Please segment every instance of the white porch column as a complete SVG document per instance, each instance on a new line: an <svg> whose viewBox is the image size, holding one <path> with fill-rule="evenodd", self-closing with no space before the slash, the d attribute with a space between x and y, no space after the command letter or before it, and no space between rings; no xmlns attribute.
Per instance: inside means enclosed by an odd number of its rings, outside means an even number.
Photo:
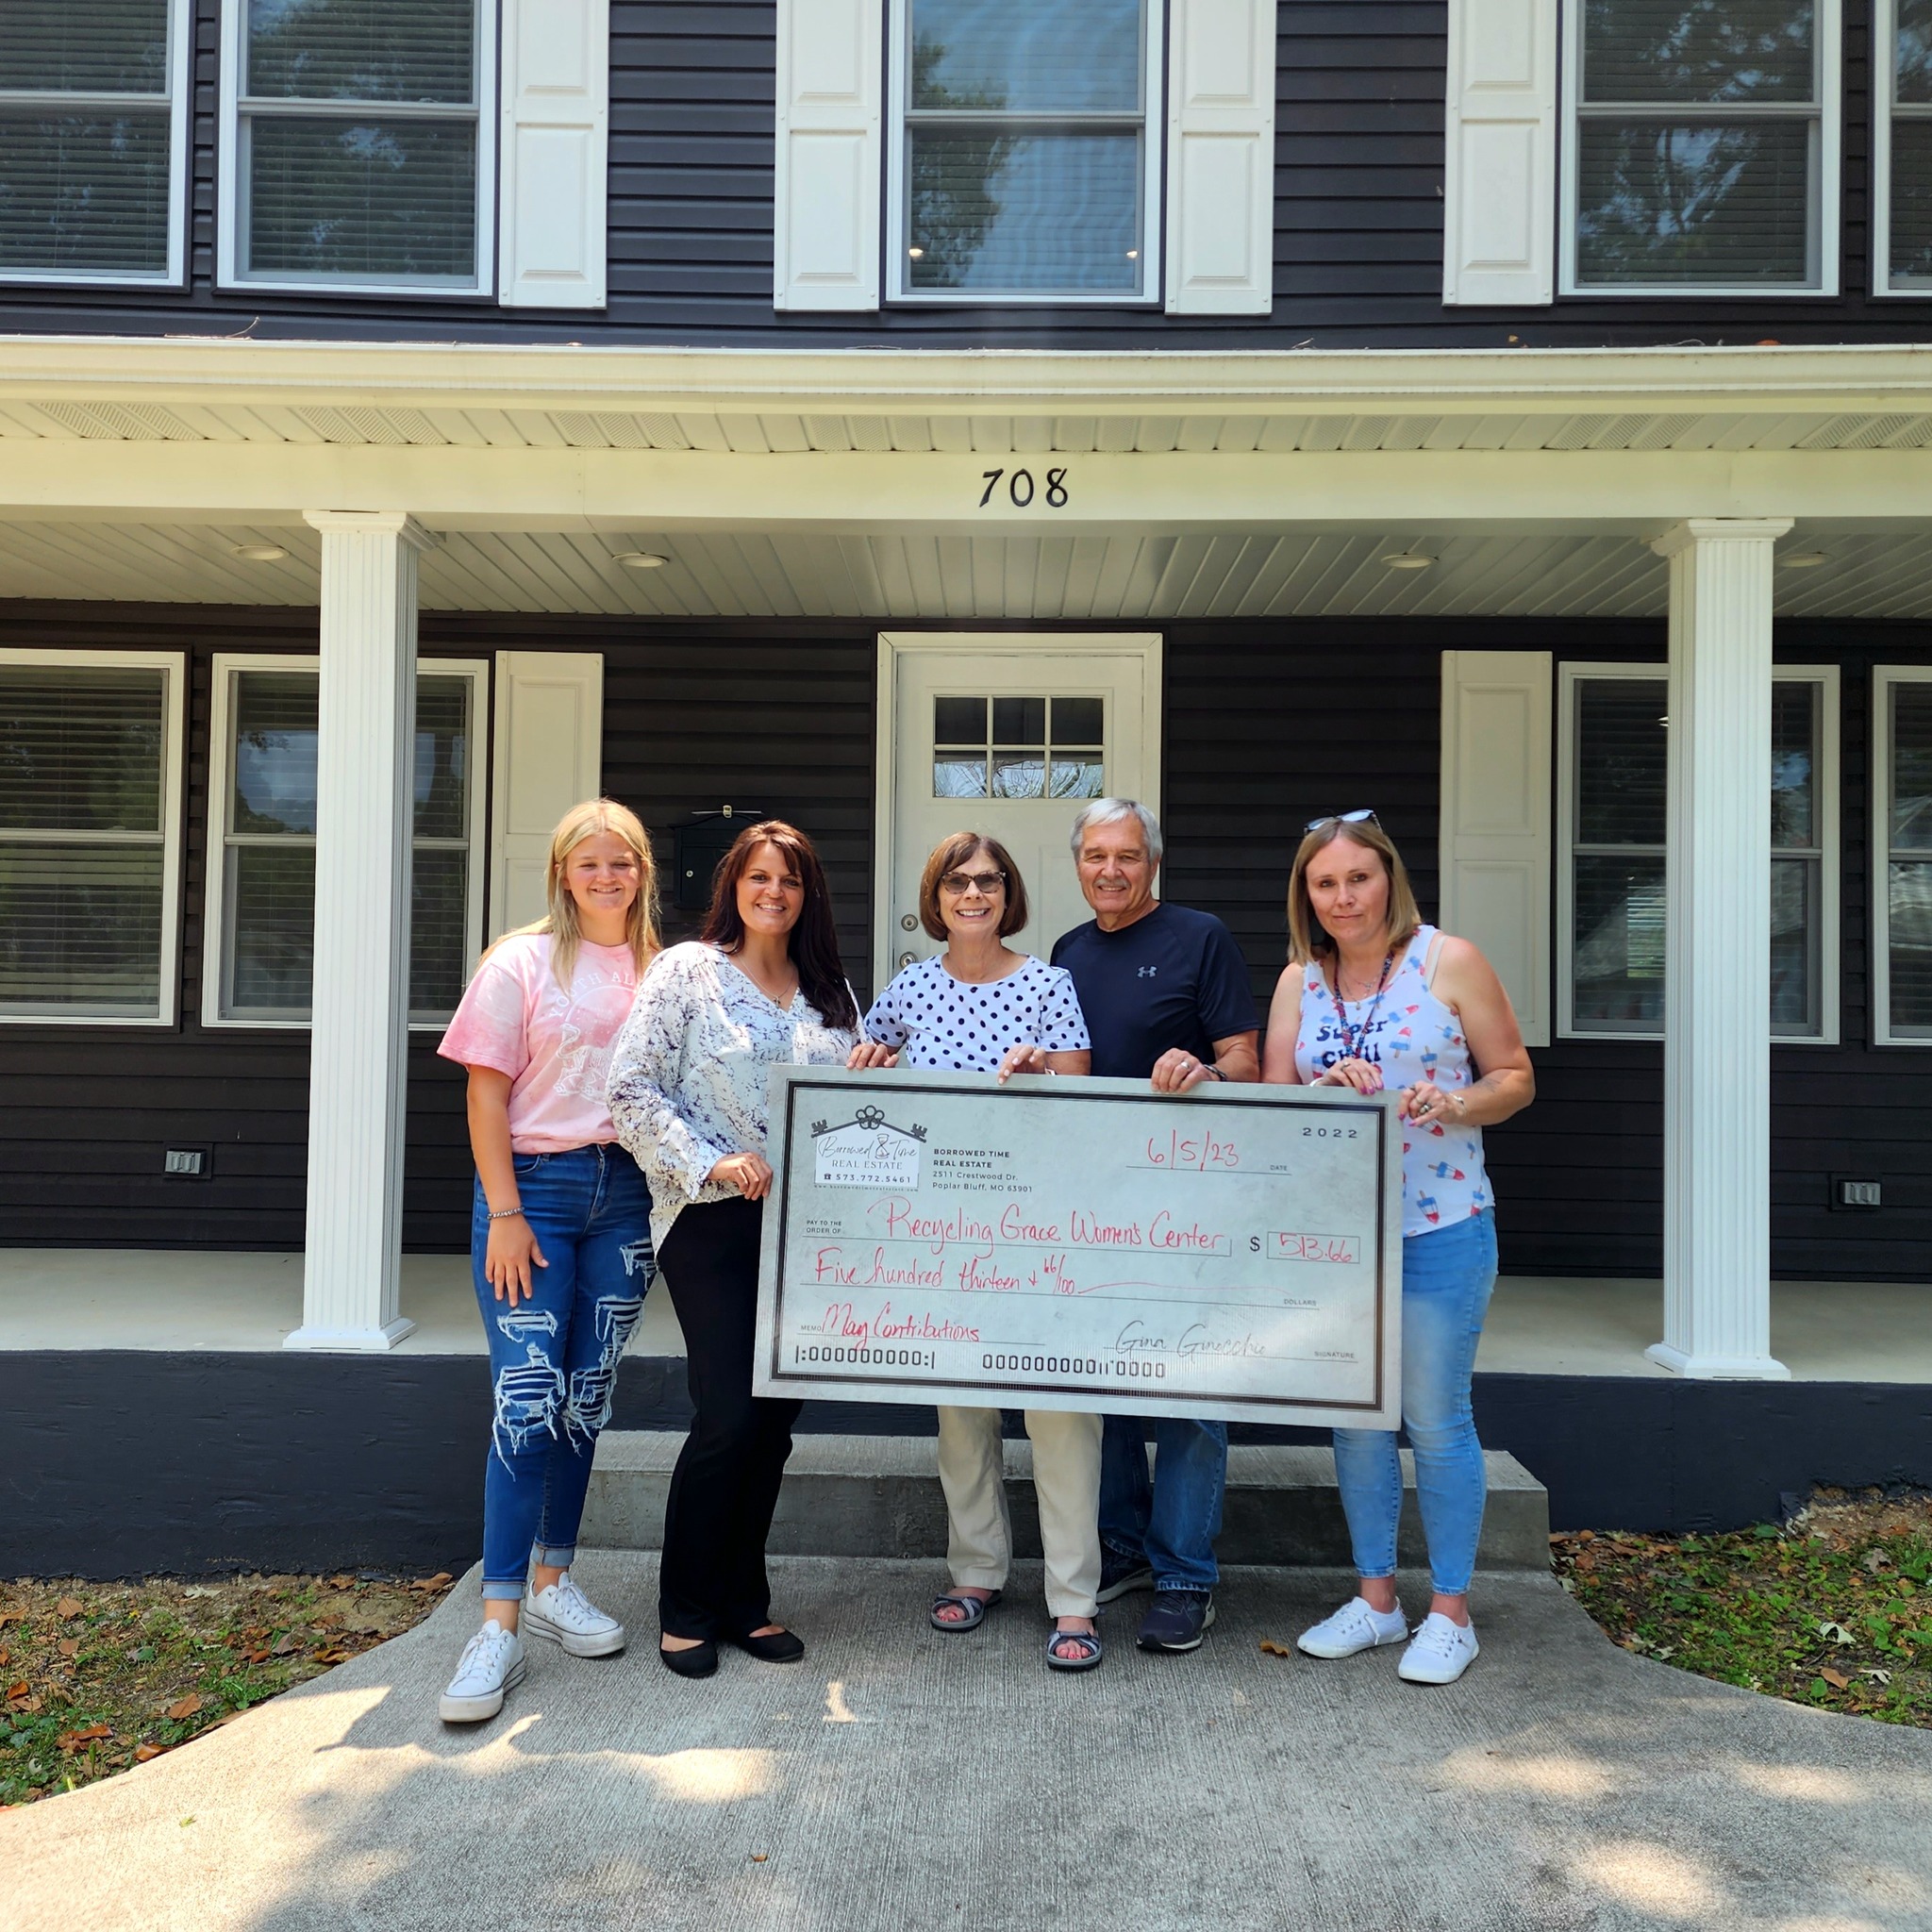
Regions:
<svg viewBox="0 0 1932 1932"><path fill-rule="evenodd" d="M1696 520L1681 523L1653 544L1670 559L1664 1165L1664 1336L1647 1356L1688 1377L1783 1379L1790 1372L1770 1355L1769 1198L1770 751L1772 676L1773 544L1791 525L1788 519Z"/></svg>
<svg viewBox="0 0 1932 1932"><path fill-rule="evenodd" d="M315 924L304 1317L285 1345L303 1349L379 1350L392 1346L415 1325L398 1315L408 1010L418 553L432 540L404 512L316 511L305 516L322 534Z"/></svg>

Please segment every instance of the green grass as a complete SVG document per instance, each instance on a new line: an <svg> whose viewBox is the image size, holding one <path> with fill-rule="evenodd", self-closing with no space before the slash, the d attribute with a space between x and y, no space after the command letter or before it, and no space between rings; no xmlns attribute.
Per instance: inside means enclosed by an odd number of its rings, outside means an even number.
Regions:
<svg viewBox="0 0 1932 1932"><path fill-rule="evenodd" d="M1831 1710L1901 1724L1932 1726L1932 1500L1826 1491L1790 1523L1728 1534L1661 1538L1626 1533L1580 1533L1551 1540L1557 1578L1609 1636L1626 1649L1712 1679Z"/></svg>

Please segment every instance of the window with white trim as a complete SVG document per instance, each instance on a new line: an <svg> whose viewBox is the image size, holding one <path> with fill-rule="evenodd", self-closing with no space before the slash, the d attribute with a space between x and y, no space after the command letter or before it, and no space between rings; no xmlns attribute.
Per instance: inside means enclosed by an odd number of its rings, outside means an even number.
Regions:
<svg viewBox="0 0 1932 1932"><path fill-rule="evenodd" d="M891 139L889 144L889 295L903 301L1121 302L1152 297L1160 286L1152 270L1158 179L1159 0L891 0Z"/></svg>
<svg viewBox="0 0 1932 1932"><path fill-rule="evenodd" d="M1875 0L1874 26L1874 286L1878 294L1932 292L1932 0Z"/></svg>
<svg viewBox="0 0 1932 1932"><path fill-rule="evenodd" d="M1932 667L1880 667L1874 673L1874 1043L1932 1044Z"/></svg>
<svg viewBox="0 0 1932 1932"><path fill-rule="evenodd" d="M5 0L0 6L0 281L178 283L182 280L188 140L188 60L193 0Z"/></svg>
<svg viewBox="0 0 1932 1932"><path fill-rule="evenodd" d="M312 993L319 673L314 658L217 657L210 761L211 841L205 954L204 1021L209 1024L308 1025ZM481 945L486 842L482 776L488 667L479 660L426 660L419 667L416 702L409 989L412 1024L442 1024L453 1013Z"/></svg>
<svg viewBox="0 0 1932 1932"><path fill-rule="evenodd" d="M1662 665L1563 665L1559 702L1559 791L1563 824L1558 897L1563 1034L1582 1037L1662 1038L1665 1008L1667 678ZM1776 1040L1831 1042L1838 1038L1838 674L1834 667L1778 667L1773 683L1771 818L1771 1034Z"/></svg>
<svg viewBox="0 0 1932 1932"><path fill-rule="evenodd" d="M183 686L180 659L172 654L131 652L52 652L0 648L0 1021L172 1024L175 1015Z"/></svg>
<svg viewBox="0 0 1932 1932"><path fill-rule="evenodd" d="M224 0L220 271L224 284L461 293L491 288L491 228L494 204L495 0Z"/></svg>
<svg viewBox="0 0 1932 1932"><path fill-rule="evenodd" d="M1564 0L1566 134L1563 160L1563 290L1570 293L1837 292L1840 31L1839 0Z"/></svg>

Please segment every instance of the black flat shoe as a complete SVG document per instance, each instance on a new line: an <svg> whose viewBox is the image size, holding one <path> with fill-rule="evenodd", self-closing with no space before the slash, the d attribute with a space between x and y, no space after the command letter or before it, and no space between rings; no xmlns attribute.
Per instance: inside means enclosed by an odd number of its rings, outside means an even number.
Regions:
<svg viewBox="0 0 1932 1932"><path fill-rule="evenodd" d="M705 1641L692 1647L672 1650L659 1647L659 1658L666 1668L686 1678L702 1678L714 1674L718 1667L718 1655L715 1641Z"/></svg>
<svg viewBox="0 0 1932 1932"><path fill-rule="evenodd" d="M804 1658L806 1647L802 1640L790 1630L781 1630L770 1634L732 1636L726 1640L756 1659L770 1663L791 1663Z"/></svg>

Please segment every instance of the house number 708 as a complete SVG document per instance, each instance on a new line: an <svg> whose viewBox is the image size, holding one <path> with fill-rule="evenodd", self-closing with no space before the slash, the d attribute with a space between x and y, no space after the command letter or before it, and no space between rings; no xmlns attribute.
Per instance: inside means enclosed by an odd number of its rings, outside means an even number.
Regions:
<svg viewBox="0 0 1932 1932"><path fill-rule="evenodd" d="M1035 480L1030 471L1021 468L1008 473L1002 468L981 473L987 484L978 504L979 508L987 508L1002 476L1007 476L1009 501L1014 508L1024 509L1035 503ZM1065 506L1070 498L1064 482L1068 473L1065 466L1048 469L1045 475L1044 503L1051 508L1058 508Z"/></svg>

